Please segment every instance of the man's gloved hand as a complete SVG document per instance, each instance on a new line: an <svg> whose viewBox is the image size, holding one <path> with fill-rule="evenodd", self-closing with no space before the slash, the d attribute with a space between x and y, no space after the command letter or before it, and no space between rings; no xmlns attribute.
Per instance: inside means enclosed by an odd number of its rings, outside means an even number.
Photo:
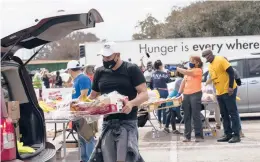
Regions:
<svg viewBox="0 0 260 162"><path fill-rule="evenodd" d="M175 99L181 97L181 93L178 93L176 96L172 97L172 99L175 98Z"/></svg>
<svg viewBox="0 0 260 162"><path fill-rule="evenodd" d="M175 97L177 98L181 96L181 93L178 93Z"/></svg>
<svg viewBox="0 0 260 162"><path fill-rule="evenodd" d="M177 67L175 66L169 66L169 69L167 70L172 71L176 71Z"/></svg>
<svg viewBox="0 0 260 162"><path fill-rule="evenodd" d="M228 88L228 93L230 97L233 93L234 91L234 89L233 88Z"/></svg>

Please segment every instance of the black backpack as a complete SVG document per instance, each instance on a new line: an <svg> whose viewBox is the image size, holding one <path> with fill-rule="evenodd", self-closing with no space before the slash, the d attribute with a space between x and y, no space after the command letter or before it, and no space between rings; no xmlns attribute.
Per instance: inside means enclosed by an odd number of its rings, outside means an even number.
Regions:
<svg viewBox="0 0 260 162"><path fill-rule="evenodd" d="M149 119L149 113L148 112L144 112L146 113L142 113L144 114L138 117L138 127L144 127L146 123ZM144 109L140 109L138 112L147 111Z"/></svg>
<svg viewBox="0 0 260 162"><path fill-rule="evenodd" d="M139 116L138 119L138 127L144 127L149 118L149 113L147 112L145 113L144 114L144 115ZM131 78L129 79L132 79L131 76L130 72L128 70L129 70L129 66L133 64L132 63L126 62L125 62L127 65L127 70L128 74L127 72L127 77ZM99 76L96 77L99 78L102 72L102 69L99 73ZM139 110L138 111L138 112L145 111L147 110L141 109ZM131 80L131 84L132 84L132 80ZM137 66L136 64L135 66Z"/></svg>

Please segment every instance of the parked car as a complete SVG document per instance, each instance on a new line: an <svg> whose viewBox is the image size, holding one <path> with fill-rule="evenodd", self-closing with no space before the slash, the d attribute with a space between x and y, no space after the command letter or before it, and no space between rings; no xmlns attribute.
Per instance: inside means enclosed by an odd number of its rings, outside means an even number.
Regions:
<svg viewBox="0 0 260 162"><path fill-rule="evenodd" d="M241 113L260 113L260 99L259 101L260 91L260 53L254 53L256 54L252 54L245 56L238 56L235 58L228 58L229 62L231 63L232 67L236 69L241 77L242 86L238 86L238 91L237 95L241 100L237 102L238 107L238 111ZM204 71L203 78L203 82L205 82L207 78L208 72L206 68ZM214 109L209 108L213 111Z"/></svg>
<svg viewBox="0 0 260 162"><path fill-rule="evenodd" d="M56 161L56 153L55 148L51 143L47 142L44 114L38 103L31 79L25 67L26 64L18 57L14 56L15 52L20 48L32 49L38 46L46 44L53 41L59 40L72 32L80 29L91 28L95 27L95 24L104 21L97 10L91 9L88 13L60 15L43 19L33 26L17 32L1 39L1 82L2 84L1 97L5 97L6 101L19 101L20 111L20 117L19 124L21 137L20 140L26 146L32 147L36 150L35 153L20 154L17 150L17 140L18 134L15 133L13 124L8 116L4 99L1 102L1 161L13 162L19 159L26 162L35 161L43 162L48 161ZM34 54L31 59L36 56Z"/></svg>

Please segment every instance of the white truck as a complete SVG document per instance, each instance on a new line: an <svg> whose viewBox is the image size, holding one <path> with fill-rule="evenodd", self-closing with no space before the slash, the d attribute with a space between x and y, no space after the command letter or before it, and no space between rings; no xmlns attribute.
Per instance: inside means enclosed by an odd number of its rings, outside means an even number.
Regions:
<svg viewBox="0 0 260 162"><path fill-rule="evenodd" d="M189 38L167 39L160 39L140 40L122 41L116 42L120 50L122 59L127 61L130 57L133 63L140 64L140 60L143 56L145 64L148 60L153 61L161 59L164 64L177 64L183 61L188 61L190 55L201 55L202 51L206 49L211 48L216 55L222 55L228 57L233 57L246 55L252 53L258 53L260 50L260 35L256 35L254 36L236 36L214 37ZM102 64L102 56L96 55L101 49L104 43L100 42L95 42L93 43L87 43L79 45L81 59L80 60L81 64L86 65L98 65ZM146 58L146 53L149 53L150 58Z"/></svg>

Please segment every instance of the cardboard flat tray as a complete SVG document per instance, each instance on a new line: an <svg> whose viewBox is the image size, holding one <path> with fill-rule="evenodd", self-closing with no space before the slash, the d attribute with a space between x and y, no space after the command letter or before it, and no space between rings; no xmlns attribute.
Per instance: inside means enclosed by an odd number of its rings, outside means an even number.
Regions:
<svg viewBox="0 0 260 162"><path fill-rule="evenodd" d="M156 110L158 110L172 108L181 106L181 102L182 104L181 100L177 99L179 100L175 99L169 99L162 101L148 104L144 104L139 107L146 110L147 111L142 111L137 113L140 114L148 112L152 112ZM169 102L173 102L173 105L162 107L159 108L160 105L164 103L168 103Z"/></svg>
<svg viewBox="0 0 260 162"><path fill-rule="evenodd" d="M158 108L161 104L162 104L170 102L174 103L173 104L172 106L177 107L181 105L182 101L183 100L174 98L172 99L171 97L170 99L166 99L159 101L158 101L147 103L142 104L140 107L151 107L149 106L157 108L156 107Z"/></svg>

